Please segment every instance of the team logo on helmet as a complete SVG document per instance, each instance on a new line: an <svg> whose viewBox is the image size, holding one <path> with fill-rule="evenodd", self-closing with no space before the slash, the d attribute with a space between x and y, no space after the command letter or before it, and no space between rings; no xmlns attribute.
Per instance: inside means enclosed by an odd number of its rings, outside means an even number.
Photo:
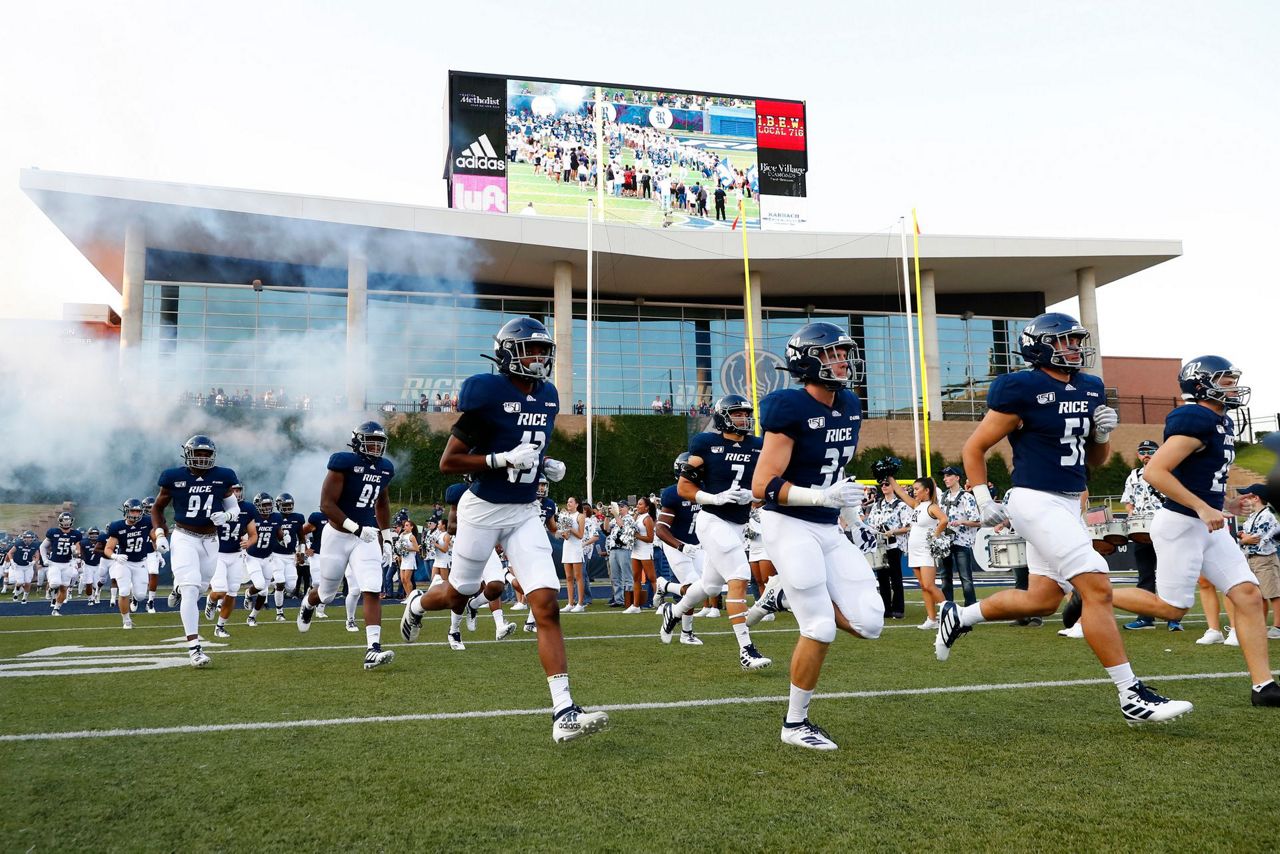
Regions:
<svg viewBox="0 0 1280 854"><path fill-rule="evenodd" d="M201 434L197 434L188 439L182 446L185 466L193 470L207 470L213 468L215 462L217 450L216 445L210 437Z"/></svg>
<svg viewBox="0 0 1280 854"><path fill-rule="evenodd" d="M1020 353L1028 364L1041 367L1053 367L1071 373L1093 367L1097 350L1089 346L1090 332L1072 316L1058 312L1042 314L1031 320L1023 330L1019 339Z"/></svg>
<svg viewBox="0 0 1280 854"><path fill-rule="evenodd" d="M381 424L374 421L368 421L361 424L353 431L350 446L356 453L367 458L374 459L382 457L388 444L387 435Z"/></svg>
<svg viewBox="0 0 1280 854"><path fill-rule="evenodd" d="M750 401L741 395L733 394L727 394L718 399L714 405L712 419L714 428L719 432L747 435L754 432L754 411Z"/></svg>
<svg viewBox="0 0 1280 854"><path fill-rule="evenodd" d="M792 335L786 346L787 370L797 381L816 383L831 389L852 388L862 383L865 373L865 364L861 358L857 344L849 334L833 324L825 322L813 322L805 325ZM843 372L837 370L840 365L844 366Z"/></svg>
<svg viewBox="0 0 1280 854"><path fill-rule="evenodd" d="M1207 355L1188 361L1182 368L1179 375L1179 385L1184 399L1190 401L1206 400L1218 403L1228 410L1246 406L1251 396L1251 388L1238 385L1242 372L1228 359L1214 355Z"/></svg>
<svg viewBox="0 0 1280 854"><path fill-rule="evenodd" d="M556 345L544 324L532 318L522 317L507 321L494 337L492 360L497 363L501 373L539 381L551 379L554 363Z"/></svg>

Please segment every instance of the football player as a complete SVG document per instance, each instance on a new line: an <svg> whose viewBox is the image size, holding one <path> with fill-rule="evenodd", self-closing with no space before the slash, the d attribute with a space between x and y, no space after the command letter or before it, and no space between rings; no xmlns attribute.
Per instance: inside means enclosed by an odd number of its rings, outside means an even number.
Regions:
<svg viewBox="0 0 1280 854"><path fill-rule="evenodd" d="M840 515L855 519L863 498L863 487L843 471L856 454L863 406L854 388L863 381L863 365L854 339L833 323L808 323L791 336L786 347L787 370L802 387L774 391L761 402L761 425L764 431L763 449L752 482L753 494L763 499L762 530L765 546L777 569L776 584L767 585L760 604L767 611L777 609L781 597L799 625L800 635L791 658L789 701L780 734L783 743L814 750L835 750L838 746L824 730L809 720L808 709L828 650L838 627L857 637L876 639L883 629L884 611L875 576L862 552L841 532Z"/></svg>
<svg viewBox="0 0 1280 854"><path fill-rule="evenodd" d="M1186 405L1173 408L1165 418L1164 443L1146 466L1145 479L1166 498L1163 507L1156 511L1151 523L1151 538L1157 554L1155 593L1137 588L1118 588L1112 593L1115 607L1138 614L1149 614L1171 621L1180 620L1195 601L1198 580L1202 574L1234 604L1232 623L1253 684L1250 698L1254 706L1280 707L1280 688L1271 676L1264 605L1258 580L1225 524L1228 516L1223 512L1230 469L1235 457L1236 425L1229 413L1248 404L1251 389L1239 385L1241 371L1223 357L1208 354L1184 363L1178 381Z"/></svg>
<svg viewBox="0 0 1280 854"><path fill-rule="evenodd" d="M61 607L67 596L67 587L73 574L79 571L77 564L81 563L81 552L80 543L84 537L83 533L74 527L74 517L68 512L62 512L57 519L57 525L47 530L45 539L41 545L41 555L48 567L47 578L47 586L52 599L52 616L61 616Z"/></svg>
<svg viewBox="0 0 1280 854"><path fill-rule="evenodd" d="M683 618L708 597L716 597L727 583L726 609L739 647L739 664L745 670L758 670L770 666L771 660L760 653L751 640L750 629L746 623L746 590L751 577L744 534L753 497L750 489L763 441L754 434L754 414L750 401L732 393L717 400L713 408L712 431L702 432L693 438L677 484L678 495L701 506L694 523L703 556L701 577L690 583L677 604L666 603L661 607L660 640L669 644L676 626L683 625Z"/></svg>
<svg viewBox="0 0 1280 854"><path fill-rule="evenodd" d="M483 586L484 569L496 544L518 560L515 570L537 623L539 656L549 684L553 704L552 739L561 743L606 729L609 717L603 712L587 712L573 702L557 598L559 583L552 559L552 550L535 501L539 472L555 483L565 475L564 463L543 457L558 413L558 393L551 380L555 346L543 323L526 316L509 321L495 334L493 350L499 373L473 375L465 381L458 398L460 414L439 463L442 473L473 475L474 481L458 502L458 522L449 581L426 592L415 591L406 605L401 622L402 636L410 643L417 638L425 609L459 611Z"/></svg>
<svg viewBox="0 0 1280 854"><path fill-rule="evenodd" d="M162 561L161 555L156 549L154 541L155 531L153 531L152 536L145 544L144 548L146 568L148 573L145 604L146 612L152 614L156 613L154 602L157 590ZM145 518L150 519L155 501L154 496L148 496L141 500ZM175 607L176 599L171 595L170 607ZM135 590L135 597L141 596L141 591Z"/></svg>
<svg viewBox="0 0 1280 854"><path fill-rule="evenodd" d="M233 485L232 492L239 506L239 516L233 520L229 519L218 528L218 563L212 579L204 616L210 620L217 614L214 636L218 638L230 638L226 625L233 611L240 586L245 580L248 556L246 550L249 544L257 541L256 523L258 516L256 508L249 502L243 500L243 486L238 483Z"/></svg>
<svg viewBox="0 0 1280 854"><path fill-rule="evenodd" d="M7 552L7 560L11 562L14 586L13 600L25 605L29 600L30 589L34 574L34 563L41 558L41 552L34 532L26 530Z"/></svg>
<svg viewBox="0 0 1280 854"><path fill-rule="evenodd" d="M656 593L660 596L668 594L683 597L691 585L702 576L703 556L695 528L699 507L695 500L681 497L679 493L679 480L690 455L686 450L676 457L673 466L676 482L664 489L660 495L656 534L676 582L659 577ZM693 615L686 611L680 616L681 626L680 643L688 645L703 645L693 630Z"/></svg>
<svg viewBox="0 0 1280 854"><path fill-rule="evenodd" d="M275 590L276 622L287 622L284 606L286 595L294 595L298 584L297 553L299 549L304 547L302 540L302 530L306 523L306 517L295 511L295 500L289 492L283 492L275 500L275 508L279 518L279 526L271 544L272 554L271 563Z"/></svg>
<svg viewBox="0 0 1280 854"><path fill-rule="evenodd" d="M240 508L232 487L239 480L232 469L216 465L217 446L209 436L194 435L183 444L184 465L163 471L158 480L159 492L151 511L155 547L158 553L170 552L170 543L165 534L165 511L172 503L175 523L170 560L174 581L174 591L170 598L177 600L193 668L202 668L210 664L210 658L202 649L199 637L199 597L208 588L217 565L218 555L218 526L239 518Z"/></svg>
<svg viewBox="0 0 1280 854"><path fill-rule="evenodd" d="M353 429L349 452L337 452L330 457L327 474L322 486L320 507L328 523L315 564L319 575L319 587L309 590L300 607L297 621L298 631L308 631L318 605L333 598L348 567L362 595L367 646L362 667L368 670L391 663L395 656L394 651L381 649L382 603L382 564L390 559L392 535L388 488L394 476L394 465L384 456L387 446L387 434L378 422L368 421Z"/></svg>
<svg viewBox="0 0 1280 854"><path fill-rule="evenodd" d="M275 509L274 498L265 492L259 492L253 498L252 503L256 511L255 522L255 536L250 542L246 554L249 582L245 595L245 607L249 612L246 623L250 627L256 627L258 613L265 606L267 590L274 580L275 571L274 546L283 521L282 517ZM284 622L283 609L278 607L276 622Z"/></svg>
<svg viewBox="0 0 1280 854"><path fill-rule="evenodd" d="M137 606L137 598L146 589L148 578L145 556L145 545L151 538L152 520L144 514L143 504L138 498L125 500L122 506L123 518L108 525L104 554L110 563L110 576L116 584L118 597L117 602L122 619L122 627L127 630L133 628L131 613Z"/></svg>
<svg viewBox="0 0 1280 854"><path fill-rule="evenodd" d="M101 533L97 527L91 527L81 542L81 552L84 565L81 576L81 583L84 593L89 605L97 605L99 601L99 591L103 581L101 577L103 553L102 548Z"/></svg>
<svg viewBox="0 0 1280 854"><path fill-rule="evenodd" d="M1010 520L1027 543L1028 590L1007 589L963 609L944 601L935 642L936 658L946 660L955 641L979 622L1049 616L1072 588L1082 597L1085 638L1117 688L1122 717L1131 725L1171 720L1191 710L1192 703L1164 698L1136 678L1114 619L1107 563L1095 550L1081 516L1080 496L1086 489L1086 465L1102 465L1110 455L1110 434L1118 424L1118 413L1106 404L1105 389L1100 378L1080 372L1092 366L1095 352L1089 345L1089 331L1074 318L1062 313L1045 313L1031 320L1020 335L1020 351L1030 369L998 376L988 389L988 411L963 448L963 464L984 524L992 527ZM987 485L986 453L1007 436L1013 451L1013 488L1009 491L1007 508L994 500Z"/></svg>

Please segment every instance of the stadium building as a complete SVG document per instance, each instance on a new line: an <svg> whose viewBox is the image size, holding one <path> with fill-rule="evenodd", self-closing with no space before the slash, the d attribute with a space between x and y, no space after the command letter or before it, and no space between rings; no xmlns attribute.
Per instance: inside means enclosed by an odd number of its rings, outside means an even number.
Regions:
<svg viewBox="0 0 1280 854"><path fill-rule="evenodd" d="M315 388L288 388L294 396L342 387L350 408L415 405L423 393L451 395L477 367L477 354L490 352L493 332L512 315L533 315L553 327L558 344L557 381L564 407L586 396L586 224L581 220L533 216L505 216L429 207L30 170L21 172L20 187L121 294L119 341L123 364L142 356L177 393L218 387L255 392L299 384L296 356L326 347L340 358L303 367ZM607 222L594 225L595 315L593 351L597 412L649 412L656 397L681 413L726 391L744 391L747 307L741 234L724 231L674 231ZM1082 318L1100 347L1095 289L1181 255L1180 241L924 235L921 240L923 334L932 419L972 419L991 378L1022 365L1015 342L1020 325L1052 303L1079 296ZM784 381L776 370L788 335L807 318L829 320L847 328L862 346L869 371L862 393L871 418L909 414L912 386L904 310L900 239L897 233L750 232L750 293L763 392ZM341 360L367 369L342 371Z"/></svg>

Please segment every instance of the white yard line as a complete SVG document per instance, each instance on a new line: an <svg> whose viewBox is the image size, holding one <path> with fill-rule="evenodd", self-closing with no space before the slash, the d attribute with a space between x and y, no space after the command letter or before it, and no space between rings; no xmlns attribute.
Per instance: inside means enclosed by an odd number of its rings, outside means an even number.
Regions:
<svg viewBox="0 0 1280 854"><path fill-rule="evenodd" d="M549 708L505 709L396 715L231 723L100 730L84 730L0 735L0 742L38 742L184 734L198 734L395 723L441 721L550 715ZM816 694L814 699L871 699L891 697L1063 688L1110 684L1107 678L1084 679L946 686L924 688L839 692ZM612 712L677 709L756 704L779 704L787 702L787 696L763 696L759 697L732 697L677 701L605 705L591 708ZM1153 682L1221 679L1247 677L1247 672L1216 672L1157 676L1150 677Z"/></svg>

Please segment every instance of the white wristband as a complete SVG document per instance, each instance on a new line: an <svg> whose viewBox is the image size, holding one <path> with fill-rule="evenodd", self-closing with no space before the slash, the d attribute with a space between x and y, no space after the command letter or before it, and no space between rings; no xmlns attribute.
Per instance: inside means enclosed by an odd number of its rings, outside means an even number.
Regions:
<svg viewBox="0 0 1280 854"><path fill-rule="evenodd" d="M976 501L979 506L990 503L994 500L987 485L983 484L979 484L972 487L971 491Z"/></svg>
<svg viewBox="0 0 1280 854"><path fill-rule="evenodd" d="M783 503L787 506L812 506L817 507L826 506L824 490L801 487L792 485L788 491L786 499Z"/></svg>
<svg viewBox="0 0 1280 854"><path fill-rule="evenodd" d="M716 505L716 495L700 490L698 490L695 496L695 502L700 505Z"/></svg>
<svg viewBox="0 0 1280 854"><path fill-rule="evenodd" d="M358 534L361 526L349 518L345 518L342 524L342 528L346 531L352 534Z"/></svg>

